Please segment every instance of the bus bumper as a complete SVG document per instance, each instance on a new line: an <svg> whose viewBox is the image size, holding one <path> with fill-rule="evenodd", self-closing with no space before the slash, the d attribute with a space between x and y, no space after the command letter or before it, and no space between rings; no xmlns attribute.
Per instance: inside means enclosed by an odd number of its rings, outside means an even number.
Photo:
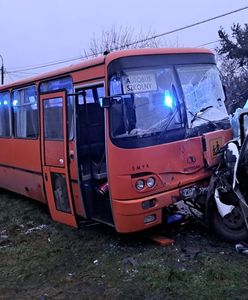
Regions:
<svg viewBox="0 0 248 300"><path fill-rule="evenodd" d="M112 206L115 225L117 232L124 233L128 233L140 231L154 226L162 223L162 209L177 201L179 197L179 189L174 190L166 192L139 199L129 200L112 200ZM152 207L148 207L152 205Z"/></svg>

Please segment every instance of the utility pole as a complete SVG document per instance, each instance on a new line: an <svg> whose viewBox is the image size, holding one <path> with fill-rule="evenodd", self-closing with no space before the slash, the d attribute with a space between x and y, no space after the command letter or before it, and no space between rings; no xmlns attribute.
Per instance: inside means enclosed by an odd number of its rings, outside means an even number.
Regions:
<svg viewBox="0 0 248 300"><path fill-rule="evenodd" d="M4 83L4 64L2 55L0 53L1 62L2 60L1 71L1 85L5 84Z"/></svg>

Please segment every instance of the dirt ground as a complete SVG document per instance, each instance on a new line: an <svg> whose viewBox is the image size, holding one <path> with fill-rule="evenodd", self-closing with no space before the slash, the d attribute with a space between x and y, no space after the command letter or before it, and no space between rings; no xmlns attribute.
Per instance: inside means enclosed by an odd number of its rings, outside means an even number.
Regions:
<svg viewBox="0 0 248 300"><path fill-rule="evenodd" d="M0 299L37 299L41 300L52 299L248 299L248 256L235 252L235 245L222 242L197 224L188 224L182 227L178 226L168 229L161 227L157 228L155 232L174 238L175 242L172 246L162 247L157 245L148 239L142 234L124 235L117 234L112 228L98 224L91 224L85 223L82 228L76 230L54 222L50 218L46 207L18 195L0 189Z"/></svg>

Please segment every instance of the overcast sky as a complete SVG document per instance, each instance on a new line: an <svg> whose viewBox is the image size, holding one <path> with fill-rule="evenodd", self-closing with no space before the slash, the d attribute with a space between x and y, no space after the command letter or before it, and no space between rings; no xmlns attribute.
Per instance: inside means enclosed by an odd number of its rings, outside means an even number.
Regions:
<svg viewBox="0 0 248 300"><path fill-rule="evenodd" d="M87 48L93 35L100 37L102 30L108 30L114 25L123 27L130 26L134 31L139 32L153 31L159 34L237 9L248 5L248 0L237 0L233 1L227 0L154 0L150 1L142 0L128 0L122 1L108 0L0 0L0 54L3 55L6 72L27 66L34 66L53 61L61 60L82 55ZM222 25L228 32L233 23L248 24L248 9L177 33L166 36L165 40L168 46L198 46L218 39L217 31ZM21 73L10 73L6 78L6 82L19 79L24 76L28 77L32 73L42 73L45 69L40 69ZM212 44L207 47L212 48L216 45Z"/></svg>

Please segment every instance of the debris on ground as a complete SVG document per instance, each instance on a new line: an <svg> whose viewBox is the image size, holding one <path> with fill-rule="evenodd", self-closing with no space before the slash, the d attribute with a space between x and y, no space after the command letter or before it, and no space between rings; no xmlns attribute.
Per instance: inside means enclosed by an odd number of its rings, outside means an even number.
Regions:
<svg viewBox="0 0 248 300"><path fill-rule="evenodd" d="M44 224L40 224L42 225L39 225L35 227L30 228L26 231L23 233L26 235L32 233L36 231L39 231L47 228L48 226Z"/></svg>
<svg viewBox="0 0 248 300"><path fill-rule="evenodd" d="M132 257L128 257L123 260L124 264L128 264L132 266L133 267L137 267L138 266L138 262L137 262L136 258Z"/></svg>
<svg viewBox="0 0 248 300"><path fill-rule="evenodd" d="M189 258L196 258L196 256L202 252L201 249L197 247L192 247L194 246L190 247L190 246L185 248L181 248L181 251L186 254L184 255Z"/></svg>
<svg viewBox="0 0 248 300"><path fill-rule="evenodd" d="M165 236L159 234L151 233L149 234L145 234L145 237L154 242L160 245L161 246L169 246L174 244L174 240Z"/></svg>
<svg viewBox="0 0 248 300"><path fill-rule="evenodd" d="M247 256L248 252L248 244L243 242L244 243L239 243L235 245L235 248L238 253L246 254Z"/></svg>

